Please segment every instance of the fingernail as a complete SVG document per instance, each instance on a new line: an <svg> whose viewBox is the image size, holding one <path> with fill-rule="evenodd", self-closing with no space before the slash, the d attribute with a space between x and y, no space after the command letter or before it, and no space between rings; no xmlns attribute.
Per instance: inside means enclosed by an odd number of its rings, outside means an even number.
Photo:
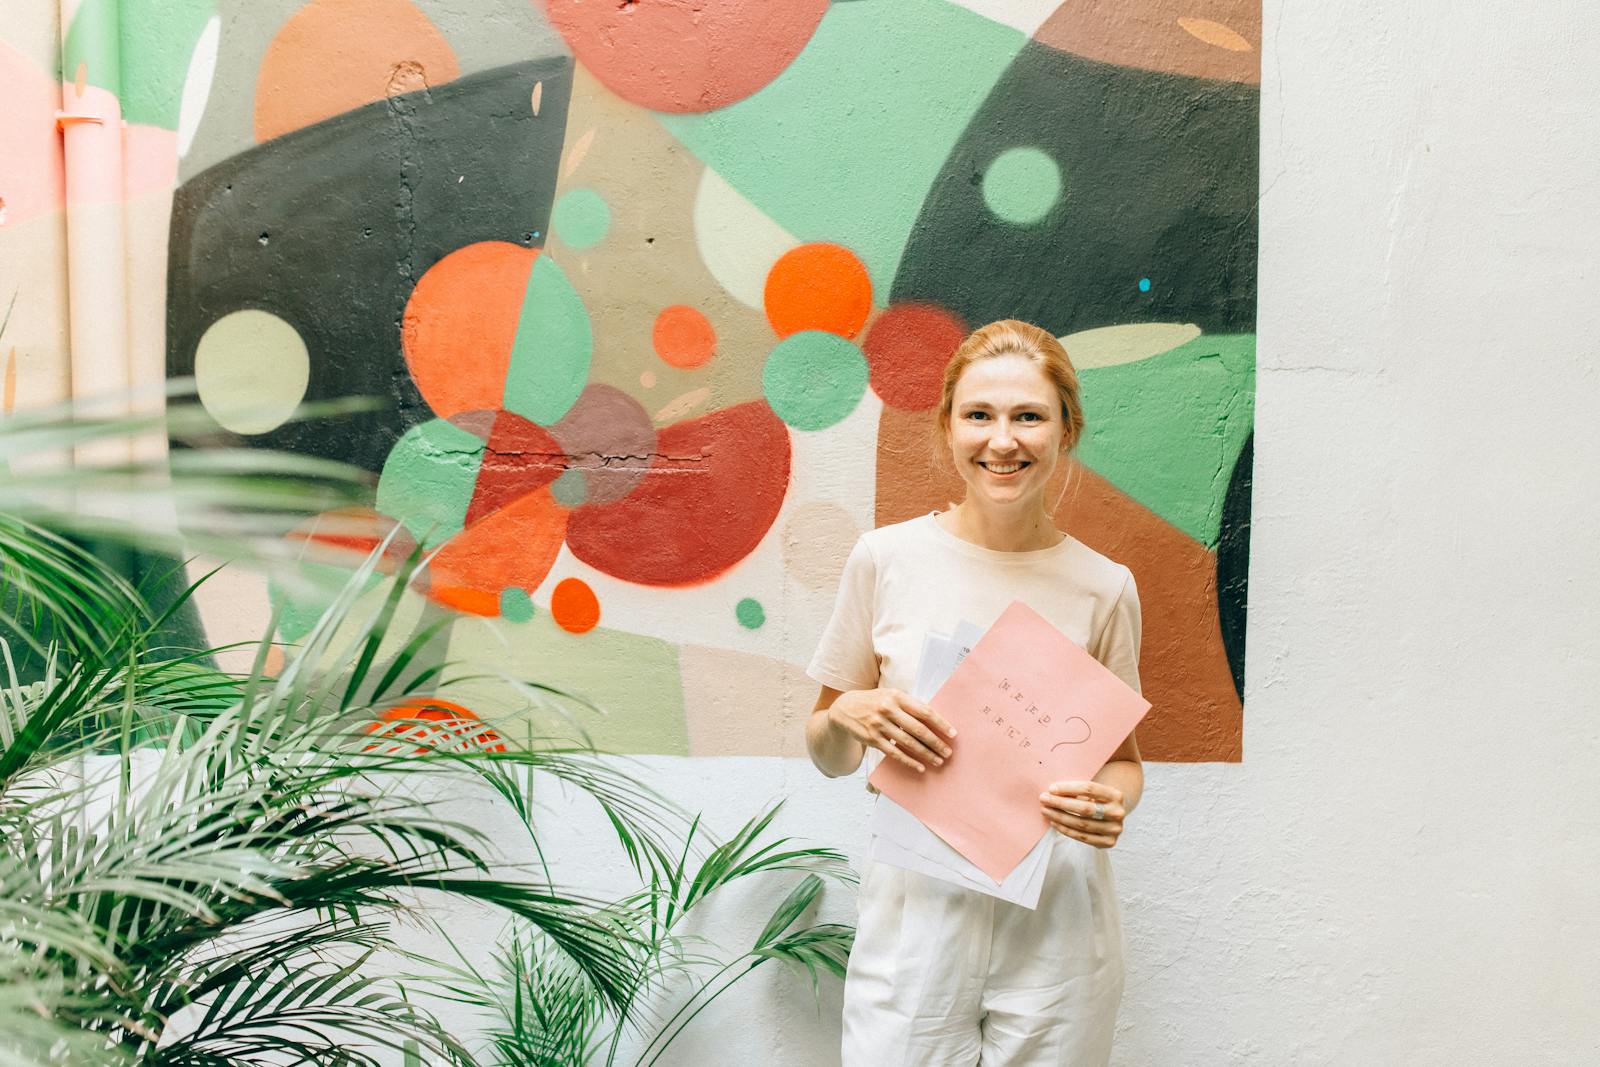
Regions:
<svg viewBox="0 0 1600 1067"><path fill-rule="evenodd" d="M942 766L944 761L941 759L936 759L933 761L935 766Z"/></svg>
<svg viewBox="0 0 1600 1067"><path fill-rule="evenodd" d="M916 769L918 773L924 773L926 768L921 765L917 765Z"/></svg>

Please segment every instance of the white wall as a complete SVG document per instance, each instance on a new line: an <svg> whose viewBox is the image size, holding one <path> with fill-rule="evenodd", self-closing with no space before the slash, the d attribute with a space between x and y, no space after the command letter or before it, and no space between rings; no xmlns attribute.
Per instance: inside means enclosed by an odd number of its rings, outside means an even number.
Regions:
<svg viewBox="0 0 1600 1067"><path fill-rule="evenodd" d="M1570 1064L1600 1062L1600 890L1600 548L1600 298L1600 86L1595 55L1600 9L1576 3L1293 4L1267 0L1262 128L1260 365L1244 763L1150 766L1148 795L1114 857L1125 907L1130 969L1116 1063L1152 1067L1252 1064ZM728 829L770 797L788 795L788 830L861 853L867 801L857 781L825 781L800 760L649 760L663 789ZM837 990L818 1019L803 981L772 974L707 1014L670 1063L809 1065L836 1062ZM597 824L580 818L550 830L554 852L582 858ZM729 927L753 927L765 899L726 902ZM601 877L599 862L576 858L571 870ZM825 910L848 916L849 901L834 893Z"/></svg>

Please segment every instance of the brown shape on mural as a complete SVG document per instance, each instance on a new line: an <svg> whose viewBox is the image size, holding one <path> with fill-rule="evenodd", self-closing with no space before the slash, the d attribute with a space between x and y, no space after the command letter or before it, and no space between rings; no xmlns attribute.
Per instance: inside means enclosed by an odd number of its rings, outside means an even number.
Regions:
<svg viewBox="0 0 1600 1067"><path fill-rule="evenodd" d="M1067 0L1037 30L1033 39L1058 50L1108 64L1192 77L1251 84L1260 83L1261 5L1255 0Z"/></svg>
<svg viewBox="0 0 1600 1067"><path fill-rule="evenodd" d="M1143 757L1167 762L1239 762L1242 758L1242 707L1234 688L1218 620L1215 555L1089 469L1075 465L1055 511L1055 522L1083 543L1130 568L1138 582L1143 618L1140 666L1144 695L1154 706L1137 730ZM925 412L903 412L886 406L879 421L876 524L886 525L945 508L964 496L964 485L948 461L936 462L932 416Z"/></svg>
<svg viewBox="0 0 1600 1067"><path fill-rule="evenodd" d="M624 102L581 67L576 70L567 126L567 142L556 197L576 188L594 189L609 207L610 224L603 240L582 250L564 244L558 231L547 236L545 247L568 277L595 324L591 380L619 387L654 412L670 399L708 386L708 407L717 408L762 398L761 367L777 340L762 313L733 299L705 268L695 237L693 211L704 165L665 131L653 114ZM656 322L664 308L684 306L702 313L716 336L716 355L698 367L675 366L656 355ZM641 385L641 371L655 375L653 389Z"/></svg>
<svg viewBox="0 0 1600 1067"><path fill-rule="evenodd" d="M262 58L256 87L254 123L257 142L266 141L369 103L442 84L460 77L460 66L448 42L416 6L406 0L312 0L284 24Z"/></svg>

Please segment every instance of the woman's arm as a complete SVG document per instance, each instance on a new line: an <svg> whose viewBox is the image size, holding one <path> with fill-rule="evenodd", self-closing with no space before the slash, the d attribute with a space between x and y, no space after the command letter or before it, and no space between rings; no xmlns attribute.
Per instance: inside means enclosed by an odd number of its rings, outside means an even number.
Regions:
<svg viewBox="0 0 1600 1067"><path fill-rule="evenodd" d="M806 739L808 751L814 764L828 777L837 777L853 773L859 766L864 756L865 746L831 723L828 712L832 705L843 693L839 690L823 685L806 726Z"/></svg>
<svg viewBox="0 0 1600 1067"><path fill-rule="evenodd" d="M928 763L939 767L951 753L950 745L934 731L941 731L949 738L956 736L953 728L926 704L898 690L884 688L843 692L824 685L806 725L807 749L815 765L831 778L852 773L858 768L869 745L921 773Z"/></svg>
<svg viewBox="0 0 1600 1067"><path fill-rule="evenodd" d="M1135 735L1131 732L1091 782L1055 782L1040 798L1046 818L1064 835L1100 848L1113 848L1123 832L1126 815L1137 805L1142 794L1144 779L1141 760ZM1098 805L1103 818L1092 818Z"/></svg>
<svg viewBox="0 0 1600 1067"><path fill-rule="evenodd" d="M1125 814L1133 811L1141 799L1144 782L1142 763L1135 734L1131 733L1113 754L1094 780L1119 791L1121 795L1117 805Z"/></svg>

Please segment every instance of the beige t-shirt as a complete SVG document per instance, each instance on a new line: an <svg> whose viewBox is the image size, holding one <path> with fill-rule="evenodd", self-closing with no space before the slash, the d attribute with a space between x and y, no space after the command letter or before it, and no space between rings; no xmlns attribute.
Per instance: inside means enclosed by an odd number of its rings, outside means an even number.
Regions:
<svg viewBox="0 0 1600 1067"><path fill-rule="evenodd" d="M843 691L888 687L912 691L925 633L951 634L963 618L986 630L1012 601L1021 599L1133 688L1140 689L1138 670L1141 618L1136 587L1130 570L1068 536L1051 548L1019 552L996 551L969 543L945 531L932 514L867 532L856 543L845 565L835 608L806 673L818 683Z"/></svg>

